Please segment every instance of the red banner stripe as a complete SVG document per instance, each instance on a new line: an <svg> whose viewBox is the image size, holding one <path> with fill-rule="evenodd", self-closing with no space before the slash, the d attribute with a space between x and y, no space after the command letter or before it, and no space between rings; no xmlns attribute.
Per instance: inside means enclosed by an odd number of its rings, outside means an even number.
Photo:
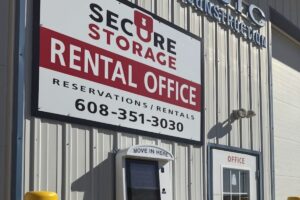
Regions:
<svg viewBox="0 0 300 200"><path fill-rule="evenodd" d="M105 47L100 48L43 27L40 27L40 67L42 67L73 76L91 81L139 95L140 95L171 104L196 111L200 111L201 107L201 85L182 78L166 72L114 53L105 50ZM94 72L90 63L97 64ZM145 85L145 78L147 74L149 78Z"/></svg>

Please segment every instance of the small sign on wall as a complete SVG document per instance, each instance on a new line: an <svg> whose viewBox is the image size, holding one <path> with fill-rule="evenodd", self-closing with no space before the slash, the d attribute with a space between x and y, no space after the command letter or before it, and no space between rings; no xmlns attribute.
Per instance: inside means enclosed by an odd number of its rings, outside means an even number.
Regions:
<svg viewBox="0 0 300 200"><path fill-rule="evenodd" d="M130 3L125 3L115 0L82 1L78 0L40 0L39 13L39 22L36 28L37 35L39 39L35 47L36 66L34 72L37 79L34 79L33 89L36 93L34 104L34 111L37 115L79 123L109 127L116 129L126 129L158 137L175 138L194 143L201 142L201 41L197 37Z"/></svg>
<svg viewBox="0 0 300 200"><path fill-rule="evenodd" d="M209 200L236 199L260 199L261 195L260 185L262 180L260 173L260 153L258 152L241 149L237 148L218 145L208 144L209 152L209 167L208 165L209 171L208 181L209 193Z"/></svg>

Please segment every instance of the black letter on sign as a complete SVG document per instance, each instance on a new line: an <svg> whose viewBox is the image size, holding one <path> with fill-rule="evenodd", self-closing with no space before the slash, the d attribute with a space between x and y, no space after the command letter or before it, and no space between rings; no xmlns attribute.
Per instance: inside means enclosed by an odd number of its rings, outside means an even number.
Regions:
<svg viewBox="0 0 300 200"><path fill-rule="evenodd" d="M154 33L154 46L156 47L160 47L160 49L164 50L164 44L165 40L163 36L155 32Z"/></svg>
<svg viewBox="0 0 300 200"><path fill-rule="evenodd" d="M133 34L126 29L126 23L129 23L131 25L134 23L128 19L124 19L121 21L121 25L122 29L124 32L125 33L130 36L133 36Z"/></svg>
<svg viewBox="0 0 300 200"><path fill-rule="evenodd" d="M118 27L113 24L116 24L117 22L117 20L116 20L119 16L116 14L110 11L107 11L107 26L112 28L113 29L118 30Z"/></svg>
<svg viewBox="0 0 300 200"><path fill-rule="evenodd" d="M100 23L101 22L103 21L103 18L100 12L102 11L102 8L98 5L94 3L91 3L90 6L91 11L97 16L95 16L92 14L89 15L91 19L95 21Z"/></svg>
<svg viewBox="0 0 300 200"><path fill-rule="evenodd" d="M167 41L167 48L168 52L173 54L176 55L175 47L176 43L176 41L169 39Z"/></svg>

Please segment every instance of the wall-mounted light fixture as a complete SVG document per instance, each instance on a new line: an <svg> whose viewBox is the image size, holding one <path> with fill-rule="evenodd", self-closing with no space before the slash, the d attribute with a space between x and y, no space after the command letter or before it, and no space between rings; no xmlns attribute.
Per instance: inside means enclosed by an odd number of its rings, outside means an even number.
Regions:
<svg viewBox="0 0 300 200"><path fill-rule="evenodd" d="M248 110L247 113L246 117L248 118L252 118L252 117L256 116L256 113L252 110Z"/></svg>
<svg viewBox="0 0 300 200"><path fill-rule="evenodd" d="M257 114L252 110L250 110L246 111L246 110L242 108L238 110L233 110L233 111L231 115L232 119L235 120L236 120L244 118L251 118L255 116Z"/></svg>

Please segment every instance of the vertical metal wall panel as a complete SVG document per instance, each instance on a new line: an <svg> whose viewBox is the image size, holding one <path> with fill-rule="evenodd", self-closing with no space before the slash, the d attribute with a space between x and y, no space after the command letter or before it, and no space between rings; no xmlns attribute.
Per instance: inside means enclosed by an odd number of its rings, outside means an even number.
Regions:
<svg viewBox="0 0 300 200"><path fill-rule="evenodd" d="M66 156L68 158L69 164L68 168L66 169L66 173L70 173L68 174L70 181L70 185L68 185L68 189L71 193L70 195L71 199L77 200L84 199L90 199L91 191L92 187L91 186L91 176L90 169L91 171L90 158L91 150L90 141L90 137L92 137L91 131L87 128L74 126L73 125L69 127L67 142L69 142L69 150Z"/></svg>
<svg viewBox="0 0 300 200"><path fill-rule="evenodd" d="M137 144L138 136L134 135L126 134L118 134L119 138L118 136L118 149L124 149L129 148L129 147Z"/></svg>
<svg viewBox="0 0 300 200"><path fill-rule="evenodd" d="M143 8L151 12L154 12L154 9L155 5L154 4L155 0L137 0L137 5L138 5Z"/></svg>
<svg viewBox="0 0 300 200"><path fill-rule="evenodd" d="M260 116L260 90L260 86L259 59L257 59L259 56L259 49L251 47L251 52L250 56L251 58L250 62L251 76L251 92L252 110L256 112L256 116L255 117L251 119L252 124L251 128L252 134L252 141L251 139L252 145L252 149L258 151L260 151L262 146L261 141L261 134L260 127L261 129Z"/></svg>
<svg viewBox="0 0 300 200"><path fill-rule="evenodd" d="M299 26L300 24L300 22L298 20L298 14L299 16L297 8L299 8L300 5L298 0L291 0L290 4L291 10L290 14L290 18L295 24Z"/></svg>
<svg viewBox="0 0 300 200"><path fill-rule="evenodd" d="M173 151L174 147L173 146L173 142L167 141L161 141L159 144L159 146L167 150L172 153L175 153Z"/></svg>
<svg viewBox="0 0 300 200"><path fill-rule="evenodd" d="M239 87L239 64L238 60L239 50L239 40L235 35L234 33L230 32L229 37L228 46L229 56L228 54L229 60L229 75L228 73L229 85L228 87L229 91L229 112L231 113L232 111L240 108L239 101L239 94L240 96ZM240 122L236 121L231 124L232 128L232 130L229 134L230 139L229 140L229 144L230 146L239 147L240 141Z"/></svg>
<svg viewBox="0 0 300 200"><path fill-rule="evenodd" d="M92 168L89 173L92 180L92 184L91 189L92 189L90 199L100 199L98 200L114 199L114 189L113 191L115 181L114 178L115 178L114 173L115 173L114 168L114 156L113 152L115 147L114 146L114 134L106 130L102 130L94 129L93 132L93 158L91 162L93 162Z"/></svg>
<svg viewBox="0 0 300 200"><path fill-rule="evenodd" d="M0 178L0 199L11 199L11 192L10 194L11 186L11 156L12 154L11 149L12 117L13 87L13 57L14 33L14 9L15 1L0 1L0 25L1 29L0 34Z"/></svg>
<svg viewBox="0 0 300 200"><path fill-rule="evenodd" d="M5 176L7 169L7 164L8 160L6 159L7 147L8 147L6 144L8 137L7 127L6 123L8 123L8 120L6 120L8 110L7 109L7 98L5 98L7 94L7 88L5 87L7 84L7 77L8 71L7 73L7 68L3 66L0 66L0 130L1 128L0 135L0 177L5 177ZM2 200L5 196L4 197L5 191L5 187L6 183L5 179L0 180L0 197ZM3 41L1 40L0 40L1 43Z"/></svg>
<svg viewBox="0 0 300 200"><path fill-rule="evenodd" d="M174 154L175 158L173 172L174 186L173 191L174 189L174 200L188 200L188 191L189 187L188 184L190 180L188 178L188 167L189 163L188 156L188 146L186 145L179 144L175 144Z"/></svg>
<svg viewBox="0 0 300 200"><path fill-rule="evenodd" d="M228 50L227 45L228 31L222 27L218 26L217 29L217 42L216 46L217 62L216 73L217 89L216 93L217 99L217 113L216 113L218 129L215 130L218 132L217 136L219 144L228 145L228 136L227 132L229 127L225 127L229 125L229 118L230 114L228 108L229 99L228 86L228 59Z"/></svg>
<svg viewBox="0 0 300 200"><path fill-rule="evenodd" d="M1 1L0 4L0 18L1 16L0 24L1 28L0 37L1 44L0 42L0 68L4 68L4 66L7 67L8 63L8 43L9 25L8 25L10 20L9 17L9 13L10 9L9 8L10 2L8 1Z"/></svg>
<svg viewBox="0 0 300 200"><path fill-rule="evenodd" d="M268 54L267 49L257 48L240 37L230 31L227 46L223 49L218 36L221 32L216 26L214 22L207 21L204 26L205 76L206 80L205 85L206 110L205 119L209 142L224 144L239 147L246 149L254 149L262 151L264 171L264 191L265 199L270 199L270 164L270 155L269 102L268 78L269 74L268 69ZM233 122L232 126L232 130L229 135L230 139L226 144L226 139L209 138L210 133L214 131L214 126L221 117L222 110L228 108L230 113L233 109L244 108L247 110L253 108L257 114L254 124L253 120L245 119ZM226 54L225 48L228 48L229 67L228 76L226 70L222 71L222 63L220 55ZM229 90L228 97L229 106L220 101L224 101L222 97L226 93L225 89ZM262 28L260 32L267 37L267 28ZM226 86L226 79L229 80L228 88L224 89L224 83ZM261 3L264 10L267 8L266 3ZM256 86L252 87L252 82L255 82ZM252 74L251 68L254 68L253 77ZM215 135L221 132L219 129ZM223 75L227 78L222 78ZM221 107L226 106L226 108Z"/></svg>
<svg viewBox="0 0 300 200"><path fill-rule="evenodd" d="M204 64L205 70L204 68L205 84L204 82L205 88L205 103L206 101L205 110L205 124L206 132L210 135L216 136L218 132L216 129L213 129L217 122L216 119L216 107L217 103L216 94L216 87L217 89L216 82L216 45L215 41L216 37L216 24L212 22L208 21L208 19L204 17L204 34L203 41L205 48L203 49L204 53ZM216 141L215 137L211 137L209 141L215 143Z"/></svg>
<svg viewBox="0 0 300 200"><path fill-rule="evenodd" d="M271 1L271 5L273 5L276 9L278 11L283 14L283 10L284 4L286 1L278 0L271 0L270 3Z"/></svg>
<svg viewBox="0 0 300 200"><path fill-rule="evenodd" d="M33 149L30 149L30 153L32 162L30 167L34 168L33 169L33 171L31 171L33 177L32 178L33 183L32 184L32 189L35 190L39 190L40 188L40 171L40 148L39 141L40 143L40 132L41 120L39 119L33 119L33 125L32 123L33 132L30 133L33 134L34 141L33 139Z"/></svg>
<svg viewBox="0 0 300 200"><path fill-rule="evenodd" d="M6 171L6 165L5 167L7 160L6 162L5 155L5 147L4 142L6 138L5 135L5 131L4 131L0 133L1 142L0 143L0 176L3 177ZM0 180L0 198L4 199L5 189L5 185L7 184L4 180ZM1 123L0 126L3 127L5 126ZM2 100L1 104L4 102ZM1 105L1 108L4 110ZM1 121L4 122L4 120ZM2 71L1 69L0 72ZM2 117L1 115L0 117Z"/></svg>
<svg viewBox="0 0 300 200"><path fill-rule="evenodd" d="M202 37L202 16L198 13L196 11L195 12L193 8L189 8L189 14L190 12L189 19L189 31L194 34L200 37Z"/></svg>
<svg viewBox="0 0 300 200"><path fill-rule="evenodd" d="M291 18L291 11L292 7L291 6L291 1L293 0L288 0L290 1L286 1L283 5L283 13L286 17L292 21Z"/></svg>
<svg viewBox="0 0 300 200"><path fill-rule="evenodd" d="M61 187L59 186L60 182L55 181L61 177L61 164L60 166L61 160L61 138L62 134L61 125L56 124L47 124L42 124L40 135L39 147L38 151L41 153L39 158L40 162L39 174L41 185L41 187L51 191L55 190L59 192Z"/></svg>
<svg viewBox="0 0 300 200"><path fill-rule="evenodd" d="M249 81L250 83L249 68L249 44L242 39L244 38L240 38L241 42L239 57L240 57L240 90L240 107L245 109L248 110L250 109L250 101L249 101L251 93L250 92ZM245 149L250 149L251 142L250 131L250 119L243 119L240 124L241 124L240 132L241 142L240 146Z"/></svg>
<svg viewBox="0 0 300 200"><path fill-rule="evenodd" d="M178 26L182 27L183 29L187 29L188 27L188 14L189 10L188 6L182 6L182 4L178 1L173 1L173 11L170 11L173 13L173 17L172 22Z"/></svg>
<svg viewBox="0 0 300 200"><path fill-rule="evenodd" d="M296 8L297 12L297 20L298 24L297 22L299 28L300 26L300 15L298 11L300 7L300 3L298 0L297 3L297 10Z"/></svg>
<svg viewBox="0 0 300 200"><path fill-rule="evenodd" d="M29 132L34 134L34 140L32 145L34 145L34 149L25 147L25 150L31 151L33 150L34 154L34 158L32 158L32 163L28 162L27 172L33 173L33 179L28 179L33 181L33 185L32 190L42 190L57 191L60 195L62 186L60 181L62 177L62 140L63 134L62 129L62 125L59 123L51 121L47 121L47 123L44 123L40 120L34 120L34 131ZM24 135L29 137L23 142L29 143L32 141L29 135ZM26 154L25 153L25 158L30 159ZM27 131L28 123L26 123ZM29 168L33 167L33 171ZM33 166L29 166L32 164Z"/></svg>
<svg viewBox="0 0 300 200"><path fill-rule="evenodd" d="M31 130L33 126L31 121L35 120L34 119L30 120L26 119L28 120L25 120L24 129L25 129L24 138L24 155L23 153L24 161L24 166L23 173L27 175L25 176L24 177L24 187L23 185L24 191L28 191L33 190L33 189L30 184L31 183L33 182L31 178L33 173L31 173L33 169L31 163L32 161L30 151L31 153L31 149L35 146L34 145L32 141L33 137L32 136L33 131Z"/></svg>
<svg viewBox="0 0 300 200"><path fill-rule="evenodd" d="M286 18L292 23L300 28L300 16L299 12L300 6L300 2L297 0L284 0L286 1L278 0L268 0L270 6L276 10Z"/></svg>
<svg viewBox="0 0 300 200"><path fill-rule="evenodd" d="M24 100L25 98L25 112L24 131L25 131L23 139L23 158L24 162L23 171L24 174L23 179L23 192L34 190L38 188L39 180L36 172L38 164L35 159L38 152L35 151L37 148L36 144L37 140L37 136L40 131L39 130L40 119L35 118L31 117L31 87L32 67L32 37L33 13L32 9L34 1L28 0L30 1L26 1L26 18L25 25L26 23L25 40L25 67L24 73L25 79L25 92L24 90L25 95Z"/></svg>
<svg viewBox="0 0 300 200"><path fill-rule="evenodd" d="M161 17L169 21L171 21L171 14L170 10L172 9L172 0L156 0L156 14Z"/></svg>
<svg viewBox="0 0 300 200"><path fill-rule="evenodd" d="M137 144L150 145L157 145L158 143L158 139L156 139L148 137L138 136Z"/></svg>
<svg viewBox="0 0 300 200"><path fill-rule="evenodd" d="M190 199L193 200L197 200L202 199L204 187L203 189L203 173L202 153L202 149L200 148L196 148L192 146L191 147L190 158L189 162L190 164L191 162L189 171L190 171L190 180L189 184L191 188L191 192Z"/></svg>
<svg viewBox="0 0 300 200"><path fill-rule="evenodd" d="M260 111L262 119L261 130L262 144L263 166L264 178L263 176L264 184L264 198L267 199L271 199L271 194L272 194L270 181L271 173L271 165L270 161L271 156L270 141L271 141L270 136L270 115L269 108L270 110L269 99L269 65L268 50L267 48L263 48L261 49L260 50L260 54L259 58L260 62L261 82L261 111ZM266 26L260 29L262 34L268 36L268 31L267 33L268 26Z"/></svg>

